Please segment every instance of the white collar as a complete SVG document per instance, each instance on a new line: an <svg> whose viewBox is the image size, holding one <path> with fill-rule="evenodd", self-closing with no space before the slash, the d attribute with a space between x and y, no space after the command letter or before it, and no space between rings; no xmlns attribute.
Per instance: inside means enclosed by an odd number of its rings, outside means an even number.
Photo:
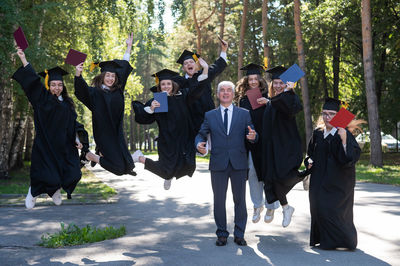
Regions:
<svg viewBox="0 0 400 266"><path fill-rule="evenodd" d="M59 101L63 101L63 99L62 95L60 95L57 97Z"/></svg>
<svg viewBox="0 0 400 266"><path fill-rule="evenodd" d="M328 132L326 128L324 128L324 140L329 134L333 136L335 136L333 135L337 132L337 128L334 127L329 131Z"/></svg>
<svg viewBox="0 0 400 266"><path fill-rule="evenodd" d="M189 79L190 78L188 74L186 72L185 74L185 79Z"/></svg>
<svg viewBox="0 0 400 266"><path fill-rule="evenodd" d="M109 90L110 90L110 88L104 84L101 85L102 89Z"/></svg>
<svg viewBox="0 0 400 266"><path fill-rule="evenodd" d="M233 104L232 103L226 108L230 111L234 110L233 109ZM225 107L221 105L220 104L221 111L224 111L226 107Z"/></svg>

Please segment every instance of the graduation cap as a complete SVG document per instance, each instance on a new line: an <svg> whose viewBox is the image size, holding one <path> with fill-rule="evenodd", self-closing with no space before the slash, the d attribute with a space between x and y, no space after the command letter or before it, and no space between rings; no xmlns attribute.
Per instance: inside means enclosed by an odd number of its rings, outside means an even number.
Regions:
<svg viewBox="0 0 400 266"><path fill-rule="evenodd" d="M327 97L329 98L325 98L325 102L322 108L324 110L333 110L337 112L338 112L342 104L342 101L333 98Z"/></svg>
<svg viewBox="0 0 400 266"><path fill-rule="evenodd" d="M45 85L46 89L49 89L49 82L53 80L59 80L63 81L62 75L63 76L69 74L68 72L58 66L48 70L47 69L42 72L38 73L41 76L45 78Z"/></svg>
<svg viewBox="0 0 400 266"><path fill-rule="evenodd" d="M266 72L270 73L271 75L271 77L272 81L274 79L280 79L280 75L284 73L284 72L288 69L282 66L277 66L266 70Z"/></svg>
<svg viewBox="0 0 400 266"><path fill-rule="evenodd" d="M246 70L246 76L255 74L260 75L261 75L263 68L262 66L257 64L251 63L241 68L240 70Z"/></svg>
<svg viewBox="0 0 400 266"><path fill-rule="evenodd" d="M168 69L164 69L160 71L157 71L159 72L153 74L152 76L155 77L156 81L157 86L158 85L160 81L165 80L174 80L172 79L180 74L176 72Z"/></svg>
<svg viewBox="0 0 400 266"><path fill-rule="evenodd" d="M188 59L192 59L196 62L197 62L199 57L200 57L200 55L187 50L184 50L183 53L182 53L177 61L177 63L182 64L183 66L184 61Z"/></svg>
<svg viewBox="0 0 400 266"><path fill-rule="evenodd" d="M100 67L101 72L108 72L117 73L117 69L121 67L120 66L116 61L112 60L113 61L94 62L91 63L90 69L91 73L96 67Z"/></svg>

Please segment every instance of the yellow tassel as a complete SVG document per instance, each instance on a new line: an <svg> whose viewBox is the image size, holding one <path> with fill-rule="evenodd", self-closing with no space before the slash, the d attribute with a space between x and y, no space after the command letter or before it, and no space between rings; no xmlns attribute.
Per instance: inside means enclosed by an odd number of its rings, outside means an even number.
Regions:
<svg viewBox="0 0 400 266"><path fill-rule="evenodd" d="M99 63L96 63L92 62L90 66L90 72L91 72L97 67L99 67Z"/></svg>
<svg viewBox="0 0 400 266"><path fill-rule="evenodd" d="M45 86L48 91L49 89L49 84L48 86L49 76L48 71L46 68L44 72L46 73L45 80Z"/></svg>
<svg viewBox="0 0 400 266"><path fill-rule="evenodd" d="M198 58L196 55L197 54L193 54L193 56L192 56L196 63L197 63L199 59Z"/></svg>
<svg viewBox="0 0 400 266"><path fill-rule="evenodd" d="M267 70L268 69L268 65L269 61L268 63L268 58L266 57L264 57L264 70Z"/></svg>
<svg viewBox="0 0 400 266"><path fill-rule="evenodd" d="M157 87L159 84L159 79L155 73L155 80Z"/></svg>
<svg viewBox="0 0 400 266"><path fill-rule="evenodd" d="M296 88L298 82L296 82L295 81L293 89L294 88Z"/></svg>
<svg viewBox="0 0 400 266"><path fill-rule="evenodd" d="M339 107L346 109L349 107L349 104L344 101L341 101L341 106Z"/></svg>

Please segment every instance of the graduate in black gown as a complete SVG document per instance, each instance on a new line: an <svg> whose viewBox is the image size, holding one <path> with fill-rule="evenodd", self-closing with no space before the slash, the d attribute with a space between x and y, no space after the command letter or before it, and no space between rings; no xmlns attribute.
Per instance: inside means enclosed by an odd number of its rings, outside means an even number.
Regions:
<svg viewBox="0 0 400 266"><path fill-rule="evenodd" d="M264 71L263 66L252 63L240 69L246 71L245 75L236 85L236 97L235 102L237 102L239 107L249 110L252 121L256 132L261 136L263 135L263 116L268 100L267 83L261 75ZM262 175L262 147L262 138L256 143L246 142L246 147L249 154L249 170L248 177L251 200L252 200L254 207L254 211L252 220L254 224L260 220L264 205L267 210L264 218L264 222L268 223L272 222L274 216L274 212L279 206L279 201L269 204L264 198L264 185ZM258 90L261 95L261 97L257 99L257 103L261 105L254 110L249 99L246 93L251 90Z"/></svg>
<svg viewBox="0 0 400 266"><path fill-rule="evenodd" d="M353 251L357 245L357 232L353 222L354 189L355 185L355 164L358 160L361 152L359 146L351 132L355 128L354 124L360 123L360 120L353 120L347 129L334 127L329 123L339 110L341 102L335 99L327 98L323 107L322 114L322 118L323 122L315 129L307 151L308 157L305 161L306 167L311 169L309 196L311 217L310 246L318 246L323 249L347 248Z"/></svg>
<svg viewBox="0 0 400 266"><path fill-rule="evenodd" d="M12 76L21 86L27 96L29 101L32 105L34 112L35 136L32 150L30 174L30 187L26 199L25 204L28 209L34 208L37 196L43 193L47 193L53 200L56 205L62 204L61 189L62 187L67 193L69 199L81 177L79 154L77 148L82 147L77 140L77 136L76 132L77 124L76 120L77 116L72 99L68 95L68 93L64 85L62 76L68 73L59 67L53 68L40 73L45 79L45 85L40 80L40 76L36 73L31 64L27 62L24 52L18 48L17 54L20 58L23 65Z"/></svg>
<svg viewBox="0 0 400 266"><path fill-rule="evenodd" d="M88 152L85 157L92 162L99 163L105 169L117 175L129 174L136 175L133 171L134 163L128 149L124 136L123 129L124 107L124 88L128 77L132 70L129 60L133 37L132 33L127 40L127 49L122 60L105 61L100 63L101 73L93 79L92 88L88 85L81 75L83 68L83 63L77 66L74 83L76 96L92 113L93 133L99 155Z"/></svg>
<svg viewBox="0 0 400 266"><path fill-rule="evenodd" d="M216 77L223 72L227 65L227 57L226 52L228 48L228 44L226 41L220 40L221 47L221 51L220 56L213 64L209 66L208 73L208 77L207 82L204 82L197 88L203 91L200 99L196 100L191 106L191 117L193 122L194 130L196 133L199 131L200 127L204 120L204 114L209 111L215 108L214 100L212 95L212 91L211 84ZM184 50L176 62L182 65L182 69L185 73L184 77L177 78L175 80L181 88L187 88L190 86L186 83L191 79L197 79L203 72L203 70L199 70L198 60L201 56L188 50ZM204 88L199 87L204 85Z"/></svg>
<svg viewBox="0 0 400 266"><path fill-rule="evenodd" d="M262 137L263 155L263 167L262 172L264 183L264 188L268 203L273 203L278 199L283 209L283 217L282 226L287 227L290 223L294 208L288 204L286 196L288 193L302 178L298 176L298 170L302 162L302 154L301 141L296 122L296 114L302 110L302 106L299 98L294 91L294 82L289 82L285 83L278 77L287 69L281 66L277 66L266 71L272 75L272 81L269 88L269 94L270 98L265 109L263 117L263 133Z"/></svg>
<svg viewBox="0 0 400 266"><path fill-rule="evenodd" d="M135 162L140 162L144 164L146 169L166 180L170 180L174 177L177 179L185 175L192 176L196 166L195 161L195 148L193 144L196 133L194 129L189 110L195 100L201 97L202 90L197 89L200 83L206 82L208 66L203 59L200 59L203 69L203 80L191 80L188 88L181 88L173 79L178 77L178 73L165 69L155 74L159 81L158 85L152 89L155 92L167 92L168 112L158 113L154 112L155 108L160 107L160 103L154 99L150 99L145 105L137 101L131 102L135 113L135 121L141 124L148 124L157 122L159 128L158 145L158 153L159 157L158 161L153 161L152 159L144 157L140 150L136 151L132 156ZM170 182L163 184L166 190L170 188Z"/></svg>

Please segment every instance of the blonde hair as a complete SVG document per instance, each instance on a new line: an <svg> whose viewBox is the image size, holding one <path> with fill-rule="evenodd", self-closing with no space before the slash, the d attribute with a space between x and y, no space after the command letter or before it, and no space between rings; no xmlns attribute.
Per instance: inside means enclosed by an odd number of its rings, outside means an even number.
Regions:
<svg viewBox="0 0 400 266"><path fill-rule="evenodd" d="M367 124L367 122L365 120L361 119L354 119L348 124L346 128L355 136L363 132L362 128L361 127L362 124ZM321 114L318 119L316 125L316 129L323 129L326 127Z"/></svg>

